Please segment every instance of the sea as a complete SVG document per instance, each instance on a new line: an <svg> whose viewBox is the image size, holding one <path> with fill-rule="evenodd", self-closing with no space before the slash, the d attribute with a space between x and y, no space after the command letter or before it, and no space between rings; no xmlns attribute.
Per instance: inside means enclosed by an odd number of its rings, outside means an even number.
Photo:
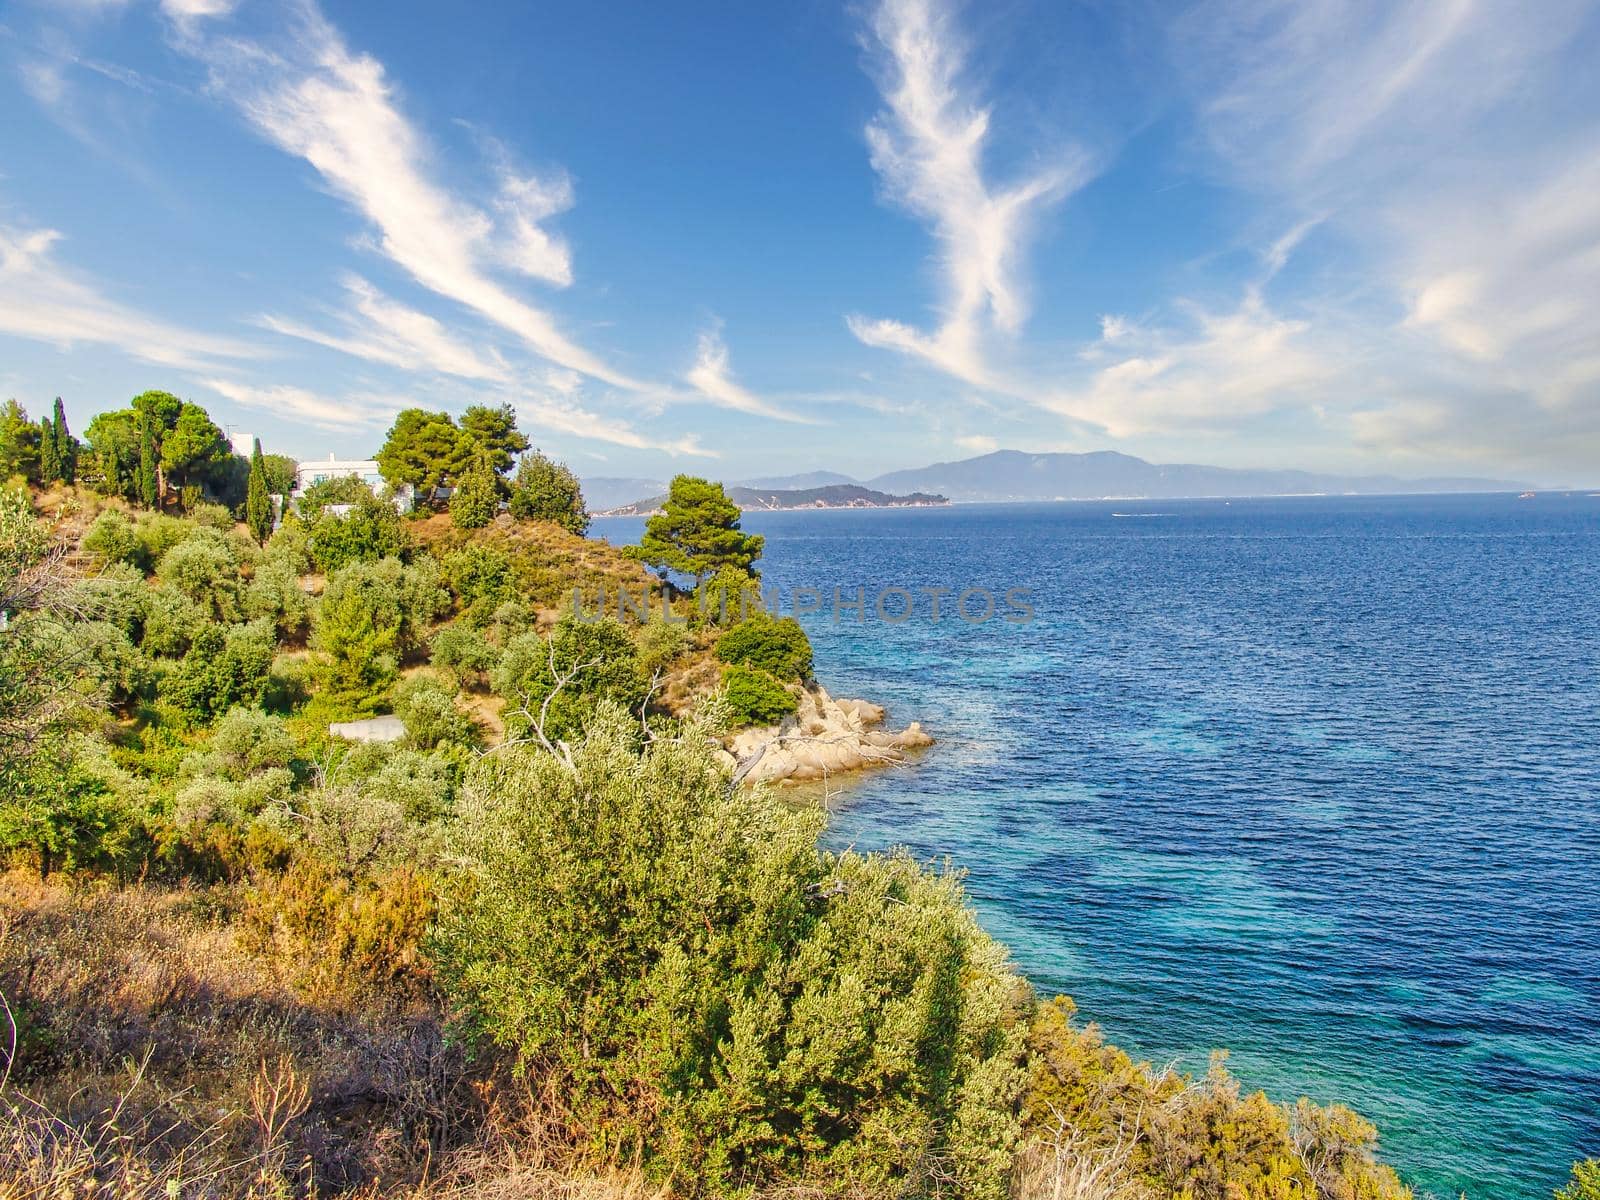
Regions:
<svg viewBox="0 0 1600 1200"><path fill-rule="evenodd" d="M832 799L831 842L868 851L902 844L928 860L954 860L983 919L1043 995L1066 994L1114 1041L1140 1058L1202 1074L1215 1047L1247 1089L1351 1105L1378 1123L1382 1154L1422 1196L1546 1200L1576 1158L1600 1154L1600 495L1571 494L1120 501L747 513L743 526L767 537L760 569L788 613L798 599L823 683L835 694L885 703L895 725L919 719L938 742L909 763L842 782ZM603 519L591 531L618 544L637 540L642 520Z"/></svg>

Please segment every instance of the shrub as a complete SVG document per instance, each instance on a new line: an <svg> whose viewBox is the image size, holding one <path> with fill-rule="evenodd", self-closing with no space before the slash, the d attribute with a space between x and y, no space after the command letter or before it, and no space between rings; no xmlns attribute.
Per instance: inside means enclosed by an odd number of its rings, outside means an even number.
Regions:
<svg viewBox="0 0 1600 1200"><path fill-rule="evenodd" d="M404 681L394 688L394 710L406 726L408 745L421 750L431 750L448 745L470 748L480 741L478 728L469 716L456 707L453 689L447 689L435 679L419 676Z"/></svg>
<svg viewBox="0 0 1600 1200"><path fill-rule="evenodd" d="M8 785L0 795L0 853L30 853L42 879L56 869L115 868L133 861L143 840L141 816L91 763L85 762L64 739L36 746L35 751L8 780Z"/></svg>
<svg viewBox="0 0 1600 1200"><path fill-rule="evenodd" d="M168 658L180 657L185 653L198 631L213 622L200 606L173 587L159 587L148 591L145 600L145 611L139 646L149 655Z"/></svg>
<svg viewBox="0 0 1600 1200"><path fill-rule="evenodd" d="M142 548L145 561L153 564L160 561L169 550L186 539L198 530L198 525L157 512L142 513L134 529Z"/></svg>
<svg viewBox="0 0 1600 1200"><path fill-rule="evenodd" d="M1555 1193L1556 1200L1600 1200L1600 1159L1591 1159L1575 1164L1572 1170L1571 1177L1567 1185Z"/></svg>
<svg viewBox="0 0 1600 1200"><path fill-rule="evenodd" d="M359 698L363 706L371 707L395 676L401 656L423 645L428 627L449 602L440 584L437 562L424 555L412 567L405 567L396 559L352 563L331 576L314 614L312 645L327 656L322 663L324 681L339 695Z"/></svg>
<svg viewBox="0 0 1600 1200"><path fill-rule="evenodd" d="M509 738L529 737L539 714L544 711L544 735L554 741L576 735L601 702L606 701L634 711L644 702L647 685L626 628L610 619L587 623L569 619L559 623L548 639L530 631L511 640L492 676L494 691L506 700L505 723Z"/></svg>
<svg viewBox="0 0 1600 1200"><path fill-rule="evenodd" d="M448 671L463 686L481 686L499 659L499 651L489 643L482 632L458 622L447 625L438 631L432 639L430 661L433 666Z"/></svg>
<svg viewBox="0 0 1600 1200"><path fill-rule="evenodd" d="M779 679L800 681L810 677L812 669L812 648L802 626L793 617L775 618L761 616L742 622L720 636L715 647L716 656L725 663L748 666L765 672Z"/></svg>
<svg viewBox="0 0 1600 1200"><path fill-rule="evenodd" d="M453 812L459 783L459 764L444 753L429 753L402 747L385 747L385 753L364 764L369 768L357 785L365 793L386 798L399 806L408 821L420 825L440 821Z"/></svg>
<svg viewBox="0 0 1600 1200"><path fill-rule="evenodd" d="M223 535L214 529L200 529L165 553L157 565L157 578L197 604L214 618L225 621L238 616L239 561L233 547Z"/></svg>
<svg viewBox="0 0 1600 1200"><path fill-rule="evenodd" d="M321 859L349 876L416 865L432 857L431 845L437 831L430 826L409 820L405 809L394 797L377 794L376 790L345 784L316 789L302 797L300 805L305 842Z"/></svg>
<svg viewBox="0 0 1600 1200"><path fill-rule="evenodd" d="M74 592L75 606L87 619L103 621L114 626L133 642L141 641L151 593L141 572L133 566L123 563L109 565L99 575L79 581Z"/></svg>
<svg viewBox="0 0 1600 1200"><path fill-rule="evenodd" d="M573 750L570 766L546 753L519 747L479 762L466 789L456 848L471 866L460 887L448 889L427 951L469 1031L512 1050L522 1066L562 1086L579 1124L607 1151L641 1155L648 1170L687 1194L753 1189L783 1181L844 1193L853 1188L916 1196L944 1186L979 1200L1003 1198L1021 1078L1017 980L1005 968L1003 951L977 927L954 876L927 874L908 858L825 854L817 848L822 814L783 805L761 790L730 789L700 736L635 748L631 719L610 706Z"/></svg>
<svg viewBox="0 0 1600 1200"><path fill-rule="evenodd" d="M1019 1178L1023 1195L1059 1194L1094 1163L1109 1194L1153 1194L1201 1197L1326 1197L1330 1200L1409 1200L1411 1194L1389 1168L1375 1161L1375 1129L1342 1106L1323 1108L1302 1099L1290 1113L1258 1092L1244 1096L1219 1053L1200 1082L1169 1069L1157 1071L1104 1042L1096 1027L1075 1028L1073 1001L1061 997L1036 1009L1027 1036L1029 1081L1023 1097L1024 1132L1029 1145L1020 1158Z"/></svg>
<svg viewBox="0 0 1600 1200"><path fill-rule="evenodd" d="M147 565L143 560L142 548L133 525L123 513L115 509L108 509L99 515L83 537L82 549L94 555L105 565L121 563L142 567Z"/></svg>
<svg viewBox="0 0 1600 1200"><path fill-rule="evenodd" d="M497 476L486 465L480 464L465 471L459 478L449 502L450 518L456 527L463 529L477 529L488 525L497 514L499 505L499 486Z"/></svg>
<svg viewBox="0 0 1600 1200"><path fill-rule="evenodd" d="M227 533L232 531L236 524L234 517L225 505L209 502L200 502L186 508L187 517L201 527Z"/></svg>
<svg viewBox="0 0 1600 1200"><path fill-rule="evenodd" d="M491 608L502 601L513 598L514 590L511 563L505 553L495 547L472 544L448 556L443 564L445 578L465 607L481 603Z"/></svg>
<svg viewBox="0 0 1600 1200"><path fill-rule="evenodd" d="M178 667L161 682L160 693L168 703L191 718L205 723L236 705L255 707L261 703L271 669L274 647L270 626L262 622L228 629L209 624L201 627Z"/></svg>
<svg viewBox="0 0 1600 1200"><path fill-rule="evenodd" d="M318 571L328 575L355 562L367 562L402 556L410 550L410 541L398 512L392 503L374 496L365 485L361 485L351 510L341 515L321 510L311 526L308 543L313 562Z"/></svg>
<svg viewBox="0 0 1600 1200"><path fill-rule="evenodd" d="M587 530L589 519L576 475L566 466L536 451L521 457L509 500L509 512L517 520L541 520L553 523L581 537Z"/></svg>
<svg viewBox="0 0 1600 1200"><path fill-rule="evenodd" d="M371 877L349 877L311 855L299 855L284 874L269 876L251 891L244 915L245 944L257 953L271 953L296 965L300 987L314 996L341 995L373 986L403 985L420 989L427 976L417 950L435 907L430 879L409 868L399 867Z"/></svg>
<svg viewBox="0 0 1600 1200"><path fill-rule="evenodd" d="M298 576L288 562L280 558L262 562L242 592L242 605L245 615L251 619L266 618L272 620L281 639L296 641L305 635L310 622L311 600L302 587Z"/></svg>
<svg viewBox="0 0 1600 1200"><path fill-rule="evenodd" d="M295 500L295 507L305 521L313 522L320 517L325 506L337 504L357 504L372 496L372 490L366 482L354 476L343 476L317 481L307 486Z"/></svg>
<svg viewBox="0 0 1600 1200"><path fill-rule="evenodd" d="M736 727L774 725L798 709L798 698L777 679L763 671L740 665L724 668L723 683L727 707Z"/></svg>
<svg viewBox="0 0 1600 1200"><path fill-rule="evenodd" d="M297 577L310 571L313 564L310 549L310 529L304 521L291 511L285 514L263 549L262 559L263 565L280 564L288 567Z"/></svg>
<svg viewBox="0 0 1600 1200"><path fill-rule="evenodd" d="M271 768L289 768L295 759L294 739L282 719L253 709L240 707L229 710L217 724L208 745L208 750L215 756L221 768L230 778L241 779L252 773Z"/></svg>
<svg viewBox="0 0 1600 1200"><path fill-rule="evenodd" d="M83 621L74 626L72 636L81 653L80 661L89 680L114 709L125 709L136 700L150 695L154 678L153 665L121 628L108 622Z"/></svg>
<svg viewBox="0 0 1600 1200"><path fill-rule="evenodd" d="M697 628L730 627L753 617L760 617L765 612L759 579L736 567L722 566L696 588L691 619Z"/></svg>
<svg viewBox="0 0 1600 1200"><path fill-rule="evenodd" d="M689 642L688 635L683 625L655 618L638 628L633 634L641 668L648 675L668 666L687 649Z"/></svg>

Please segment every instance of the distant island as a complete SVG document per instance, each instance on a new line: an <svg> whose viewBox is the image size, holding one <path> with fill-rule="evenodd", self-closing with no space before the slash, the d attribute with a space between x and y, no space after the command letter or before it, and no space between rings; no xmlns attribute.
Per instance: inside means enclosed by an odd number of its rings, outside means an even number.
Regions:
<svg viewBox="0 0 1600 1200"><path fill-rule="evenodd" d="M761 489L741 486L727 487L727 494L740 508L772 511L819 508L874 508L938 506L950 503L947 497L928 493L890 494L857 484L849 483L794 489ZM596 512L596 516L649 516L659 512L668 497L662 494Z"/></svg>
<svg viewBox="0 0 1600 1200"><path fill-rule="evenodd" d="M928 494L958 502L1012 502L1111 499L1167 499L1309 495L1367 495L1472 492L1523 492L1536 486L1526 481L1465 477L1404 478L1390 475L1342 475L1287 469L1240 469L1191 464L1156 464L1119 452L1041 453L1001 450L976 457L886 473L861 482L831 470L744 480L728 492L745 508L812 507L810 502L763 504L759 495L796 495L857 487L865 492L900 496ZM597 477L583 480L584 493L592 509L603 514L657 502L638 500L640 496L659 497L667 491L664 481Z"/></svg>

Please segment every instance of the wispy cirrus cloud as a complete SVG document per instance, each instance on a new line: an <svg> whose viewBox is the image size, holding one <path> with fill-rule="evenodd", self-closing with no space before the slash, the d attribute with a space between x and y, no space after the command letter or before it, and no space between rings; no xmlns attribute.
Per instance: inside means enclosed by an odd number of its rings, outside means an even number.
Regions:
<svg viewBox="0 0 1600 1200"><path fill-rule="evenodd" d="M404 115L382 64L368 55L352 53L339 33L308 0L294 6L293 34L272 45L216 35L196 22L178 24L178 45L208 66L216 93L233 102L251 125L272 143L312 165L331 191L371 223L379 250L430 291L474 311L550 362L616 387L637 390L645 386L562 333L554 317L511 290L494 275L496 269L509 269L559 285L571 281L570 262L564 246L537 223L570 203L570 191L562 184L502 173L499 195L488 206L460 197L438 179L424 138Z"/></svg>
<svg viewBox="0 0 1600 1200"><path fill-rule="evenodd" d="M0 227L0 331L64 347L85 343L110 346L146 363L186 369L214 369L219 363L263 357L263 350L247 341L202 332L149 316L131 304L112 298L100 284L58 260L54 249L63 236L53 229L24 230Z"/></svg>
<svg viewBox="0 0 1600 1200"><path fill-rule="evenodd" d="M970 96L962 80L965 62L961 36L943 0L882 0L871 22L872 47L882 76L881 93L886 107L866 129L872 164L880 177L886 198L927 222L938 244L944 292L940 325L926 332L899 320L848 316L849 328L861 342L917 356L965 382L986 386L996 382L985 355L985 337L993 331L1015 335L1027 315L1021 257L1027 237L1041 212L1091 178L1088 155L1073 150L1003 186L991 183L984 168L992 111Z"/></svg>
<svg viewBox="0 0 1600 1200"><path fill-rule="evenodd" d="M1363 294L1306 297L1319 316L1302 343L1337 325L1345 359L1360 357L1363 377L1335 371L1321 400L1343 411L1352 442L1363 449L1458 458L1580 462L1600 456L1600 270L1600 123L1593 118L1600 88L1587 65L1599 49L1595 0L1551 0L1535 13L1511 0L1306 0L1293 4L1204 0L1173 26L1173 61L1189 82L1205 137L1225 175L1285 215L1317 213L1370 284Z"/></svg>
<svg viewBox="0 0 1600 1200"><path fill-rule="evenodd" d="M482 353L465 343L434 317L393 300L360 276L348 273L343 279L348 305L336 315L339 328L332 331L273 314L263 316L260 323L278 333L327 347L366 360L408 370L426 370L473 380L508 382L513 372L495 352Z"/></svg>
<svg viewBox="0 0 1600 1200"><path fill-rule="evenodd" d="M718 327L701 333L696 362L684 378L702 396L723 408L793 423L812 424L816 422L772 403L756 395L739 383L732 375L728 352Z"/></svg>
<svg viewBox="0 0 1600 1200"><path fill-rule="evenodd" d="M1340 372L1337 355L1315 337L1310 321L1282 316L1267 305L1258 288L1251 287L1237 306L1219 310L1186 304L1188 322L1182 327L1167 323L1145 326L1115 315L1103 319L1101 340L1081 352L1092 373L1077 386L1041 395L1045 406L1118 437L1236 424L1319 394Z"/></svg>
<svg viewBox="0 0 1600 1200"><path fill-rule="evenodd" d="M407 397L364 392L327 396L292 385L258 385L220 377L209 377L199 380L202 385L236 404L332 432L368 432L383 429L400 410L413 402Z"/></svg>

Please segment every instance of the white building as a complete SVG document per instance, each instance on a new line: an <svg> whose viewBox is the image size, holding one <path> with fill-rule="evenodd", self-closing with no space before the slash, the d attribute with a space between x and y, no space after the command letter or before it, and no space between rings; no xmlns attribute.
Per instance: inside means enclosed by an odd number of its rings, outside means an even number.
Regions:
<svg viewBox="0 0 1600 1200"><path fill-rule="evenodd" d="M330 480L346 478L358 478L370 488L374 495L382 495L386 485L376 460L338 460L330 453L328 459L303 462L298 465L294 493L297 497L312 485ZM409 485L403 485L395 494L395 505L403 511L410 511L412 499L412 490Z"/></svg>
<svg viewBox="0 0 1600 1200"><path fill-rule="evenodd" d="M254 435L249 433L229 432L228 438L233 456L248 459L252 458L256 439Z"/></svg>
<svg viewBox="0 0 1600 1200"><path fill-rule="evenodd" d="M300 463L297 468L295 492L300 493L314 484L330 480L355 477L367 484L375 495L381 493L384 483L378 464L375 460L338 460L330 453L328 459Z"/></svg>

